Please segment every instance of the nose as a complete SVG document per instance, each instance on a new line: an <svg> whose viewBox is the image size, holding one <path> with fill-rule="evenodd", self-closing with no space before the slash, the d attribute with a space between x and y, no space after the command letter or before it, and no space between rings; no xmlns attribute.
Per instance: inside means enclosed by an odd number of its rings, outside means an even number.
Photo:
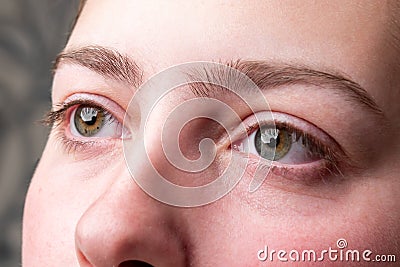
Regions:
<svg viewBox="0 0 400 267"><path fill-rule="evenodd" d="M153 199L144 193L134 182L126 169L114 181L86 211L79 220L76 228L75 239L78 261L81 266L108 266L181 266L185 265L184 245L171 212L172 208Z"/></svg>

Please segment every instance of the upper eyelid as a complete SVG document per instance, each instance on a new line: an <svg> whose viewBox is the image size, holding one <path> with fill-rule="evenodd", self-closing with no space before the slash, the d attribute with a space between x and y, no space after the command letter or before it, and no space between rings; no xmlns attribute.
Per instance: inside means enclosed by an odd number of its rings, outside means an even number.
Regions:
<svg viewBox="0 0 400 267"><path fill-rule="evenodd" d="M332 157L338 158L342 158L347 161L348 165L355 165L350 160L348 154L338 142L323 130L313 124L295 116L284 113L271 111L266 114L272 113L272 118L268 120L262 119L255 119L254 114L244 119L242 122L246 124L245 128L251 130L252 132L258 129L258 128L263 121L268 122L272 122L275 126L280 125L286 125L293 129L299 129L302 135L307 135L314 143L321 144L327 147L332 147L333 149L329 151ZM259 112L258 115L260 118L264 112ZM248 131L247 136L251 135ZM294 119L296 122L292 123Z"/></svg>
<svg viewBox="0 0 400 267"><path fill-rule="evenodd" d="M322 129L312 123L305 120L296 116L280 112L275 111L271 111L267 113L272 113L272 117L271 121L276 125L287 125L291 127L291 128L295 128L300 130L313 136L317 136L322 141L328 143L333 143L332 145L338 146L341 150L345 151L338 142ZM251 119L251 115L242 121L248 123L249 119ZM266 120L262 118L259 121L261 122L269 120ZM264 112L258 112L260 117ZM252 119L254 125L256 120Z"/></svg>
<svg viewBox="0 0 400 267"><path fill-rule="evenodd" d="M61 123L64 120L67 113L69 109L75 106L84 105L82 104L93 106L101 109L105 111L105 112L109 112L106 109L98 104L91 101L79 100L75 100L67 103L65 103L65 102L54 105L53 109L46 114L45 113L45 118L43 121L45 124L50 125Z"/></svg>
<svg viewBox="0 0 400 267"><path fill-rule="evenodd" d="M84 104L94 106L100 108L110 114L119 121L123 123L124 118L125 114L125 110L119 105L112 100L106 97L94 94L86 93L78 93L70 96L62 102L58 103L53 106L52 110L48 112L42 122L47 125L52 125L59 122L63 120L67 110L76 105L82 105Z"/></svg>

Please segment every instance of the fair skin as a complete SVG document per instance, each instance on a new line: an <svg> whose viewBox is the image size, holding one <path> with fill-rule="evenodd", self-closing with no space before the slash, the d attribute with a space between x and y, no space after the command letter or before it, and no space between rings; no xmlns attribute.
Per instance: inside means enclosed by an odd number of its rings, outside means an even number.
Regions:
<svg viewBox="0 0 400 267"><path fill-rule="evenodd" d="M400 153L400 83L399 48L394 45L393 6L381 1L327 1L299 3L295 1L226 2L205 1L138 2L125 0L111 1L103 0L87 2L65 49L69 51L95 45L115 50L134 60L143 73L142 82L166 68L180 63L196 61L226 62L239 59L297 65L323 72L339 73L360 86L382 112L381 114L343 93L331 88L318 90L319 84L295 83L263 91L273 112L288 115L315 126L342 147L357 168L341 167L341 178L325 173L323 178L307 185L301 171L288 175L273 171L255 193L248 193L250 178L249 171L231 192L216 202L198 208L183 208L167 205L147 195L133 180L125 163L121 139L116 136L94 139L97 143L83 150L66 149L61 140L60 133L71 136L69 118L54 126L30 186L25 205L23 229L23 266L118 266L123 262L128 266L141 266L132 260L146 262L154 266L263 266L268 263L257 260L257 252L265 246L277 250L308 249L321 250L333 247L339 238L345 238L350 249L369 249L376 254L400 254L400 197L399 193ZM130 100L138 86L111 79L73 61L65 60L58 63L52 90L52 104L62 103L79 94L106 105L117 121L122 122ZM190 97L182 90L178 90L167 100L160 103L160 113L148 119L156 134L162 122L161 110L168 110ZM243 118L251 117L244 109L222 96L215 97L232 105ZM181 138L200 138L195 131L187 130ZM178 183L185 180L172 174L171 179ZM164 158L159 157L156 165L164 166ZM156 158L159 151L150 151ZM206 126L201 134L207 135Z"/></svg>

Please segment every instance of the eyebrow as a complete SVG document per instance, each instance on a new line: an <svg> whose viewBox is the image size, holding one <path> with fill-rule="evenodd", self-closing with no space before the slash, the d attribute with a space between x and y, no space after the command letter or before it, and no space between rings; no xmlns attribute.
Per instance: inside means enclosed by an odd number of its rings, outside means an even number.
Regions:
<svg viewBox="0 0 400 267"><path fill-rule="evenodd" d="M303 65L276 63L259 60L237 60L224 64L245 74L248 77L262 90L300 84L307 85L312 85L318 88L329 89L345 97L376 115L385 118L383 111L365 89L358 84L337 71L321 71L313 69ZM209 71L208 69L202 69L201 72L196 71L192 73L189 73L191 80L200 80L207 78L208 82L197 82L190 86L195 95L204 97L208 97L216 91L215 88L226 91L226 88L219 86L214 86L211 84L233 84L228 81L237 75L223 67L218 70Z"/></svg>
<svg viewBox="0 0 400 267"><path fill-rule="evenodd" d="M142 83L143 72L140 69L136 63L127 56L113 49L100 46L87 46L64 51L57 55L53 67L53 72L54 74L63 62L67 62L80 65L89 69L107 78L109 78L137 87Z"/></svg>
<svg viewBox="0 0 400 267"><path fill-rule="evenodd" d="M243 73L251 79L262 90L298 84L313 85L319 88L329 88L351 100L355 103L376 115L385 118L384 114L382 110L364 88L344 75L336 71L322 71L313 69L303 65L273 63L261 60L238 60L229 62L224 64ZM113 49L100 46L87 46L79 48L64 51L57 56L53 69L55 72L62 62L67 62L83 66L105 77L129 84L137 88L143 83L143 72L133 60L128 56L120 53ZM197 82L188 84L195 96L208 97L215 92L215 88L225 89L217 86L212 86L216 78L221 84L232 76L225 71L219 71L212 73L207 73L208 70L204 70L206 77L212 77L210 83Z"/></svg>

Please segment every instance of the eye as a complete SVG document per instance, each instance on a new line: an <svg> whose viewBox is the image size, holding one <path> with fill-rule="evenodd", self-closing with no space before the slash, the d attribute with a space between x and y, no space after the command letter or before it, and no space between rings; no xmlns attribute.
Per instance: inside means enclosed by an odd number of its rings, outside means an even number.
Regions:
<svg viewBox="0 0 400 267"><path fill-rule="evenodd" d="M330 137L321 130L314 126L300 119L284 114L274 115L275 121L260 121L257 123L254 118L250 119L251 122L246 121L247 127L253 129L247 137L233 143L232 148L240 152L249 153L269 161L275 161L283 164L292 165L297 165L311 163L323 159L332 159L333 143Z"/></svg>
<svg viewBox="0 0 400 267"><path fill-rule="evenodd" d="M290 132L284 129L276 129L275 127L267 126L262 126L255 132L249 137L254 140L254 145L257 152L260 156L266 159L271 160L277 160L281 158L286 156L291 147L292 141L292 136Z"/></svg>
<svg viewBox="0 0 400 267"><path fill-rule="evenodd" d="M276 124L276 127L263 125L249 136L247 141L243 142L243 152L249 152L257 155L267 160L290 164L302 164L312 162L317 160L324 156L322 149L319 151L318 145L313 143L310 137L287 125L282 125Z"/></svg>
<svg viewBox="0 0 400 267"><path fill-rule="evenodd" d="M111 114L106 110L104 108L89 104L83 104L75 107L72 112L70 118L70 130L73 136L82 137L88 138L91 137L99 137L118 138L122 136L122 124Z"/></svg>

